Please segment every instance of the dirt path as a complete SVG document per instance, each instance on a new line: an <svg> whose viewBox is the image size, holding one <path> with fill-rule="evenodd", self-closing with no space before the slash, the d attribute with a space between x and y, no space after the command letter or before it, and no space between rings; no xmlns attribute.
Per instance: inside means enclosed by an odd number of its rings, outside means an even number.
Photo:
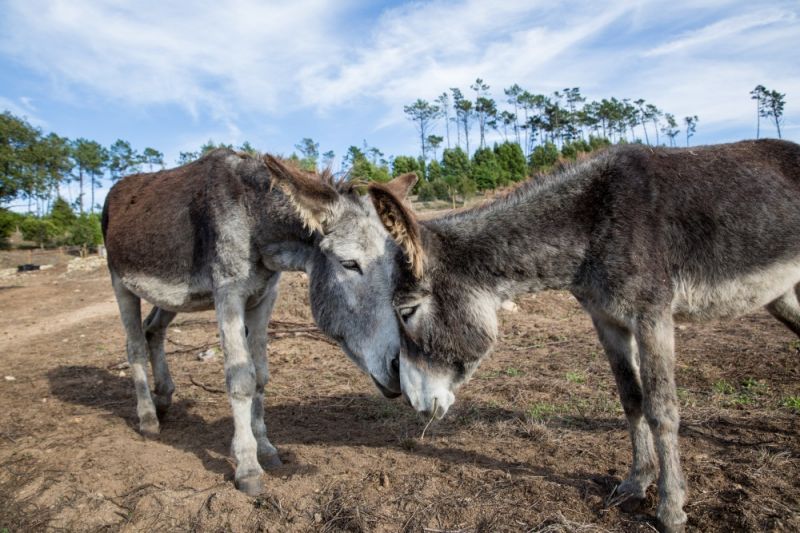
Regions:
<svg viewBox="0 0 800 533"><path fill-rule="evenodd" d="M384 400L336 347L301 334L281 334L270 343L270 381L266 401L266 422L285 465L266 474L266 494L251 499L234 490L228 449L233 429L227 397L208 390L225 389L221 357L199 361L196 352L218 343L213 314L179 315L168 331L168 359L178 389L159 441L145 441L137 434L133 385L124 368L124 340L108 278L103 270L67 272L64 264L51 270L0 280L0 531L68 530L73 531L460 531L652 531L655 491L641 510L628 515L609 503L609 497L626 472L630 453L627 433L611 375L590 323L569 294L549 293L519 300L519 313L501 315L502 339L491 358L463 390L447 418L429 428L424 440L418 439L425 423L401 402ZM800 522L800 341L765 313L761 312L737 320L682 328L677 333L679 395L682 407L681 447L688 481L690 529L701 531L799 531ZM274 320L312 326L303 275L284 276Z"/></svg>

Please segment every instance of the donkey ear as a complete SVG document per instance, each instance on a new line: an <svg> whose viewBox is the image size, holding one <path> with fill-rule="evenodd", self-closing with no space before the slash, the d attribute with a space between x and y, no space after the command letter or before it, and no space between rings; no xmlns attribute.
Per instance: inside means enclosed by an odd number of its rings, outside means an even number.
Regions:
<svg viewBox="0 0 800 533"><path fill-rule="evenodd" d="M390 191L398 198L406 198L408 194L417 182L418 178L417 174L412 172L400 175L385 184L385 187Z"/></svg>
<svg viewBox="0 0 800 533"><path fill-rule="evenodd" d="M397 243L405 253L414 276L418 279L422 277L423 271L424 255L417 218L411 209L398 197L390 186L392 182L385 184L371 183L368 191L377 213L387 231ZM409 182L408 174L394 179L393 182L403 178Z"/></svg>
<svg viewBox="0 0 800 533"><path fill-rule="evenodd" d="M321 231L326 222L334 218L340 195L333 188L312 174L281 161L271 155L264 155L264 161L271 175L272 184L279 186L287 196L308 229Z"/></svg>

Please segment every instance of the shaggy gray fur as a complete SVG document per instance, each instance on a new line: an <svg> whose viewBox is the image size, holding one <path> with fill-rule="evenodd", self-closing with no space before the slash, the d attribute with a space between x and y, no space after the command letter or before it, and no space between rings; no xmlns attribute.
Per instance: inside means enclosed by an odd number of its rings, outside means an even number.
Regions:
<svg viewBox="0 0 800 533"><path fill-rule="evenodd" d="M262 491L261 467L281 463L268 437L263 417L263 394L268 378L267 355L267 325L277 294L280 270L304 270L309 274L311 307L316 321L376 383L385 395L398 395L399 381L392 364L399 349L399 334L390 299L396 247L378 219L371 203L348 189L285 166L268 156L264 159L220 149L177 169L127 177L110 190L103 212L103 228L112 280L127 336L127 348L137 395L137 411L143 435L157 436L160 422L170 405L174 387L164 352L165 330L177 312L216 309L225 361L225 373L235 427L232 450L237 462L236 485L251 495ZM142 324L140 298L156 306ZM153 370L154 388L151 396L146 367L149 358Z"/></svg>
<svg viewBox="0 0 800 533"><path fill-rule="evenodd" d="M417 233L425 257L422 277L415 276L402 255L396 259L405 272L396 285L394 298L405 332L400 367L402 390L417 410L448 409L453 393L491 349L496 336L495 306L519 293L561 288L572 292L592 318L611 365L629 424L634 460L628 477L619 489L633 500L640 500L660 469L658 519L663 531L681 531L685 525L685 483L679 462L678 441L679 420L674 377L673 321L733 317L763 306L792 330L800 335L800 307L796 293L800 279L800 146L789 142L763 140L685 149L654 148L631 145L614 148L545 177L532 180L506 198L481 207L418 223L406 212L402 219L410 219L407 235ZM387 211L387 195L377 186L370 191L389 232L397 235L396 221L403 208L399 202Z"/></svg>

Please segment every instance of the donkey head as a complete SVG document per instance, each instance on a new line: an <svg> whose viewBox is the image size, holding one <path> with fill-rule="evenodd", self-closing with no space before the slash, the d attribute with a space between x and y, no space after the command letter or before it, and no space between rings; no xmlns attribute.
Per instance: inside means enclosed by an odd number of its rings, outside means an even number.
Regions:
<svg viewBox="0 0 800 533"><path fill-rule="evenodd" d="M392 290L396 269L394 258L397 252L397 246L387 232L368 198L358 195L352 187L334 186L318 176L310 175L266 155L265 161L271 173L273 182L281 188L297 213L314 236L314 246L299 246L285 253L283 268L305 270L309 276L310 302L315 321L324 332L338 342L345 352L359 367L370 375L382 393L388 397L400 396L398 357L400 346L399 330L392 305ZM385 185L402 199L416 182L416 175L406 174Z"/></svg>
<svg viewBox="0 0 800 533"><path fill-rule="evenodd" d="M399 370L402 393L417 411L443 417L455 399L454 391L469 379L483 357L489 353L497 335L496 297L477 289L462 272L468 271L467 258L458 252L458 244L428 228L419 225L414 214L390 188L376 184L370 186L369 192L381 220L401 249L394 254L398 272L394 288L393 303L401 328L401 346Z"/></svg>

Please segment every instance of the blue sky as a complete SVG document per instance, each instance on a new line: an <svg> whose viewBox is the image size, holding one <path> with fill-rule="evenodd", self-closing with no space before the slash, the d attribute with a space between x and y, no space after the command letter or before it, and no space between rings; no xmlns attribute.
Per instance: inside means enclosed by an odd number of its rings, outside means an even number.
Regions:
<svg viewBox="0 0 800 533"><path fill-rule="evenodd" d="M71 138L86 137L108 145L118 138L129 140L138 150L150 145L164 152L168 164L173 165L180 151L195 150L208 139L238 145L247 140L261 150L288 154L302 137L311 137L340 157L351 144L376 146L388 156L419 152L414 127L403 114L403 106L419 98L431 99L452 86L466 90L477 76L486 80L495 99L503 100L502 89L516 83L532 92L546 93L577 85L590 100L611 96L644 99L677 116L700 115L695 144L738 140L755 136L755 109L748 93L758 83L786 94L784 137L800 142L800 6L797 1L542 1L484 1L376 2L349 0L237 1L0 0L0 108L28 118L35 125Z"/></svg>

